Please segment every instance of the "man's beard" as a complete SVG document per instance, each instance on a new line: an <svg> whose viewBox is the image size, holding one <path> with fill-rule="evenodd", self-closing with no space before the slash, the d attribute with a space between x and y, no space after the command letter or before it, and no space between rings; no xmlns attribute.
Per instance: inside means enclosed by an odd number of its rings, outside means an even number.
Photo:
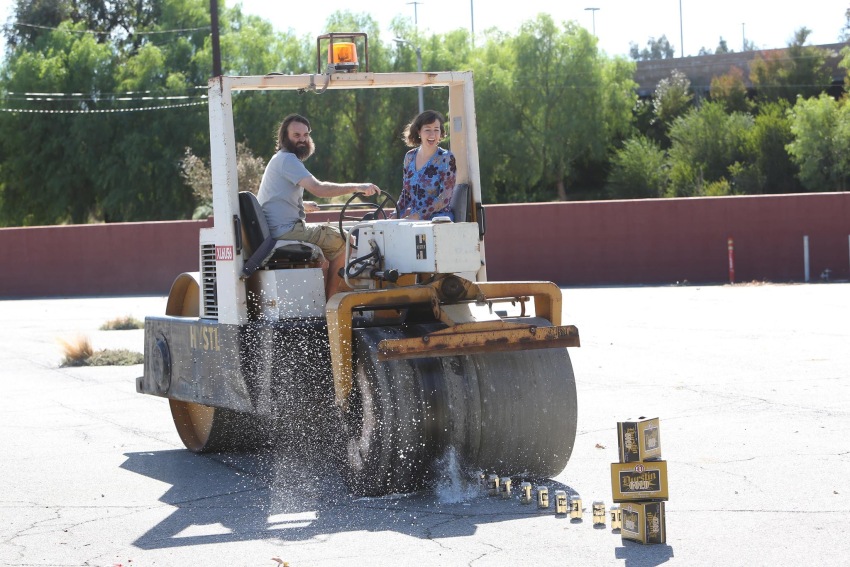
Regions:
<svg viewBox="0 0 850 567"><path fill-rule="evenodd" d="M315 146L312 139L308 139L304 142L295 143L287 138L283 140L283 148L287 151L295 155L299 160L303 162L313 154L315 150Z"/></svg>

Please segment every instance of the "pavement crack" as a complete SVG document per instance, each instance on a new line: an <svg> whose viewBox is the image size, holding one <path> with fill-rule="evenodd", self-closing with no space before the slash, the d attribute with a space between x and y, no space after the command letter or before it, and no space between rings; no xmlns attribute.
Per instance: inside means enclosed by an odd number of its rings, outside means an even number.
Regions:
<svg viewBox="0 0 850 567"><path fill-rule="evenodd" d="M468 567L474 567L475 564L487 558L492 554L501 552L503 549L490 543L482 544L492 548L492 551L482 553L478 556L468 562Z"/></svg>
<svg viewBox="0 0 850 567"><path fill-rule="evenodd" d="M452 550L453 548L442 543L434 538L434 530L441 527L455 522L461 519L465 519L462 517L447 517L442 521L434 524L426 528L425 531L426 538L439 546L444 549L448 550Z"/></svg>
<svg viewBox="0 0 850 567"><path fill-rule="evenodd" d="M199 503L207 500L211 500L236 495L266 490L261 487L255 487L253 488L248 488L201 496L184 500L169 501L167 504L180 507L187 504Z"/></svg>

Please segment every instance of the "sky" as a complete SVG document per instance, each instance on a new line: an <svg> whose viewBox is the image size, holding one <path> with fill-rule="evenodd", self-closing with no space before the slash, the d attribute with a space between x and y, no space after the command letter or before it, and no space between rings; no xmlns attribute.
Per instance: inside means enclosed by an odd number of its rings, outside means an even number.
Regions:
<svg viewBox="0 0 850 567"><path fill-rule="evenodd" d="M219 0L220 4L231 6L241 2L244 11L268 19L278 31L292 30L298 35L316 36L326 32L325 23L332 13L346 10L369 13L378 21L384 42L389 40L388 24L396 16L407 17L425 32L442 33L459 28L474 29L477 36L490 26L515 33L521 23L533 19L540 13L549 13L557 23L572 20L596 34L601 49L609 55L628 55L631 42L643 49L651 38L666 36L678 56L697 55L701 47L715 50L722 36L731 50L740 51L744 39L760 48L786 47L796 30L804 26L812 31L808 44L837 43L850 4L850 0L811 0L779 3L775 0L635 0L583 0L579 2L563 0L422 0L364 0L359 3L348 0ZM4 23L13 10L14 0L0 0L0 16Z"/></svg>
<svg viewBox="0 0 850 567"><path fill-rule="evenodd" d="M469 0L422 0L415 4L408 0L365 0L359 3L348 0L327 0L290 2L262 0L240 0L245 12L258 15L270 21L277 30L291 29L298 34L318 35L327 31L324 26L328 16L339 9L370 13L379 22L384 42L389 39L387 28L391 20L398 15L409 18L425 31L441 33L459 28L474 29L476 36L492 26L514 33L521 23L533 19L540 13L549 13L557 23L572 20L596 34L601 49L610 55L628 55L631 42L645 48L649 39L665 35L676 50L676 55L697 55L701 47L714 50L723 36L731 50L741 51L743 38L761 48L786 47L798 28L805 27L811 30L809 44L837 43L850 0L810 0L780 3L775 0L618 0Z"/></svg>

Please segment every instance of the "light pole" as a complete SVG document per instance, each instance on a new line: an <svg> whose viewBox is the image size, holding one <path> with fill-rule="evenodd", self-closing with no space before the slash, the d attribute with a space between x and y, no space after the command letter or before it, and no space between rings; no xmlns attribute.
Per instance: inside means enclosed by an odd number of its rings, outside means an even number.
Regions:
<svg viewBox="0 0 850 567"><path fill-rule="evenodd" d="M474 50L475 44L474 20L474 0L470 0L470 19L471 39L471 43Z"/></svg>
<svg viewBox="0 0 850 567"><path fill-rule="evenodd" d="M417 9L418 5L424 3L419 1L413 0L415 1L407 2L408 5L412 4L414 7L414 23L418 28L418 16Z"/></svg>
<svg viewBox="0 0 850 567"><path fill-rule="evenodd" d="M587 11L591 11L592 15L592 32L594 36L596 36L595 27L595 12L601 9L597 7L588 7L584 9Z"/></svg>
<svg viewBox="0 0 850 567"><path fill-rule="evenodd" d="M419 47L414 45L409 41L401 38L393 38L395 42L400 45L406 44L414 48L417 59L417 71L421 73L422 71L422 64L421 51ZM423 89L420 85L418 88L418 95L419 113L424 112L424 102Z"/></svg>
<svg viewBox="0 0 850 567"><path fill-rule="evenodd" d="M747 50L746 49L746 45L745 26L745 22L742 22L742 52Z"/></svg>
<svg viewBox="0 0 850 567"><path fill-rule="evenodd" d="M682 8L682 4L681 0L679 0L680 23L680 35L681 53L681 57L684 58L684 52L683 31L683 27Z"/></svg>
<svg viewBox="0 0 850 567"><path fill-rule="evenodd" d="M218 6L217 0L210 0L211 32L212 55L213 63L213 67L212 76L215 77L222 75L220 44L219 29Z"/></svg>

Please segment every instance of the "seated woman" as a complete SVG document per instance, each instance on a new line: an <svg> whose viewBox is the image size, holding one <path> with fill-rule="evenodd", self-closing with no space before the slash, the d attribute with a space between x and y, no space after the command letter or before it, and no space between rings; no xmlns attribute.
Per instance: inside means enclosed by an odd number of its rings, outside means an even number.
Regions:
<svg viewBox="0 0 850 567"><path fill-rule="evenodd" d="M456 180L456 158L450 151L440 147L439 143L445 136L445 118L438 111L426 110L405 127L403 138L407 146L414 148L406 153L403 166L403 188L398 201L398 206L401 217L413 220L429 220L438 216L446 216L454 220L454 215L451 209L451 202Z"/></svg>

